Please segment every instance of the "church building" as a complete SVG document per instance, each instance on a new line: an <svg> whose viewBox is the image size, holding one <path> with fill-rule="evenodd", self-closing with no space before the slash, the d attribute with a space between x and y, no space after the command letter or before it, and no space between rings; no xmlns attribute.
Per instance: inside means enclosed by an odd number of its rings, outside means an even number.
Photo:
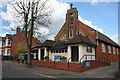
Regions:
<svg viewBox="0 0 120 80"><path fill-rule="evenodd" d="M44 42L40 44L35 45L33 48L33 50L37 50L38 51L38 59L40 60L44 60L44 56L49 56L49 58L51 61L58 60L60 59L55 59L60 56L64 56L68 58L66 59L69 60L71 62L80 62L82 58L82 60L84 60L83 58L87 59L88 60L95 60L99 59L103 60L107 59L108 60L113 61L113 62L118 60L119 48L120 46L108 37L105 35L99 32L85 24L78 20L78 12L76 8L73 8L73 6L71 3L71 8L67 11L66 18L66 20L64 24L58 33L55 37L54 40L47 40ZM32 53L36 55L37 53ZM87 57L83 57L86 56L87 54ZM94 57L91 57L92 56ZM102 58L99 58L100 57Z"/></svg>

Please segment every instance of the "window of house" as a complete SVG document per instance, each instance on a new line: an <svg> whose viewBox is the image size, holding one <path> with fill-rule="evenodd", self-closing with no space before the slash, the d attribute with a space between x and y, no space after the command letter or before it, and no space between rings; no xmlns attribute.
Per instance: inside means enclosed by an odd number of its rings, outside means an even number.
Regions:
<svg viewBox="0 0 120 80"><path fill-rule="evenodd" d="M70 30L69 35L70 38L74 37L73 36L73 30Z"/></svg>
<svg viewBox="0 0 120 80"><path fill-rule="evenodd" d="M5 42L3 42L2 46L4 47L5 46Z"/></svg>
<svg viewBox="0 0 120 80"><path fill-rule="evenodd" d="M8 51L8 55L10 55L10 48Z"/></svg>
<svg viewBox="0 0 120 80"><path fill-rule="evenodd" d="M102 45L102 53L105 53L106 52L105 48L105 44L103 42Z"/></svg>
<svg viewBox="0 0 120 80"><path fill-rule="evenodd" d="M91 46L87 46L87 52L93 53L92 52L92 50Z"/></svg>
<svg viewBox="0 0 120 80"><path fill-rule="evenodd" d="M2 55L6 54L5 53L5 50L2 50Z"/></svg>
<svg viewBox="0 0 120 80"><path fill-rule="evenodd" d="M108 47L109 54L111 54L111 46L109 44Z"/></svg>
<svg viewBox="0 0 120 80"><path fill-rule="evenodd" d="M113 54L115 54L115 47L113 47Z"/></svg>
<svg viewBox="0 0 120 80"><path fill-rule="evenodd" d="M63 39L66 39L66 32L63 37Z"/></svg>
<svg viewBox="0 0 120 80"><path fill-rule="evenodd" d="M119 54L119 49L117 47L117 54Z"/></svg>
<svg viewBox="0 0 120 80"><path fill-rule="evenodd" d="M71 24L73 24L73 13L71 13Z"/></svg>
<svg viewBox="0 0 120 80"><path fill-rule="evenodd" d="M11 41L9 39L8 45L11 45Z"/></svg>

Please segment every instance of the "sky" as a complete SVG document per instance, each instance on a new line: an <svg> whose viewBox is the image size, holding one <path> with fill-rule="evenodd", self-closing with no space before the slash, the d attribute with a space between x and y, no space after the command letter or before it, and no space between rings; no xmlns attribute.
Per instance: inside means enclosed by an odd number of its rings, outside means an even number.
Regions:
<svg viewBox="0 0 120 80"><path fill-rule="evenodd" d="M51 17L53 22L51 24L49 29L41 28L40 27L40 32L44 31L44 30L52 34L47 38L53 40L55 35L56 35L63 25L65 21L66 16L65 16L68 9L70 8L70 4L72 3L74 8L75 7L76 7L78 11L78 18L80 21L93 28L108 36L109 37L117 43L118 43L118 2L100 2L96 0L92 0L91 2L70 2L63 0L50 0L52 5L54 8L54 12ZM0 36L5 36L5 34L15 34L15 31L11 31L5 23L8 21L9 21L9 24L15 28L16 27L20 25L18 24L13 22L12 20L15 19L13 14L11 13L13 12L9 5L7 3L3 1L0 5ZM7 19L8 18L10 19Z"/></svg>

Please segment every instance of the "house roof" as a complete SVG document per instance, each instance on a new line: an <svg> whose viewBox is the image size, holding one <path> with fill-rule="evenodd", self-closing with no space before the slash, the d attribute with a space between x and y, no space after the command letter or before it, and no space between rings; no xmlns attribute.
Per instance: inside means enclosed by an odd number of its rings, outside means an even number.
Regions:
<svg viewBox="0 0 120 80"><path fill-rule="evenodd" d="M93 42L94 41L87 36L79 35L75 36L77 37L67 40L61 40L57 41L47 40L43 43L37 45L32 48L48 47L49 50L56 50L63 49L67 49L67 46L70 44L78 44L82 43L91 45L96 46L98 46Z"/></svg>
<svg viewBox="0 0 120 80"><path fill-rule="evenodd" d="M120 46L108 37L105 35L99 32L98 33L98 39L109 44L120 47Z"/></svg>
<svg viewBox="0 0 120 80"><path fill-rule="evenodd" d="M69 40L68 40L67 44L74 44L83 43L92 45L97 46L92 39L91 40L88 36L78 35L76 37Z"/></svg>
<svg viewBox="0 0 120 80"><path fill-rule="evenodd" d="M63 49L67 49L67 45L64 45L68 42L65 40L60 40L58 41L57 41L53 44L51 48L48 49L52 50L56 50Z"/></svg>
<svg viewBox="0 0 120 80"><path fill-rule="evenodd" d="M102 41L115 46L120 47L117 43L112 40L107 36L104 34L102 34L102 33L98 31L98 40ZM80 22L91 30L96 31L96 30L83 23L80 21Z"/></svg>

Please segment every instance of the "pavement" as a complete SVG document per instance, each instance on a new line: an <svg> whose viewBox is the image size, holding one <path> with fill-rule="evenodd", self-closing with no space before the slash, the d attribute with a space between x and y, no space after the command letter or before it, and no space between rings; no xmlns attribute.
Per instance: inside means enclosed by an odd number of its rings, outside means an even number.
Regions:
<svg viewBox="0 0 120 80"><path fill-rule="evenodd" d="M117 77L115 75L118 70L118 63L116 62L111 65L97 68L93 69L83 72L77 72L62 70L50 68L35 66L31 65L33 66L29 66L25 64L14 62L16 61L3 61L3 65L7 65L12 68L17 70L24 71L36 74L37 75L43 76L49 78L113 78Z"/></svg>

